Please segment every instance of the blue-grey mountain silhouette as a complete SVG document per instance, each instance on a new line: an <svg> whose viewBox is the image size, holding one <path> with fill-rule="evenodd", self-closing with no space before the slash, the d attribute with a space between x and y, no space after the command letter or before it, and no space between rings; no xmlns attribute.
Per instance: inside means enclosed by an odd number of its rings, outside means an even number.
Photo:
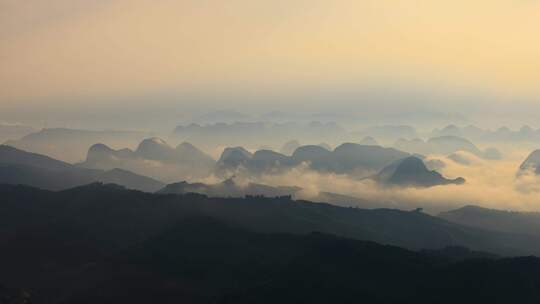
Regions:
<svg viewBox="0 0 540 304"><path fill-rule="evenodd" d="M147 136L144 132L130 131L122 131L106 130L102 131L84 130L61 128L50 128L26 135L20 139L6 142L6 144L25 151L37 153L55 158L64 161L72 163L79 162L84 159L89 147L96 143L103 143L109 146L133 147Z"/></svg>
<svg viewBox="0 0 540 304"><path fill-rule="evenodd" d="M532 172L535 174L540 175L540 149L539 149L530 153L529 155L523 162L520 166L518 171L518 175L520 175L524 174L528 172Z"/></svg>
<svg viewBox="0 0 540 304"><path fill-rule="evenodd" d="M399 160L386 167L373 177L374 180L384 185L411 187L429 187L441 185L455 184L457 185L462 184L466 181L461 177L454 179L450 179L444 178L441 174L436 171L432 171L428 170L422 160L416 157L412 156L401 160Z"/></svg>
<svg viewBox="0 0 540 304"><path fill-rule="evenodd" d="M211 157L189 143L184 142L180 144L175 148L171 147L164 141L158 138L152 138L143 140L135 151L128 149L115 150L103 144L95 144L89 148L86 161L77 165L86 168L108 170L114 168L119 168L135 172L139 174L151 176L157 179L167 181L182 179L199 178L208 176L214 168L215 162Z"/></svg>
<svg viewBox="0 0 540 304"><path fill-rule="evenodd" d="M321 141L334 142L337 140L346 140L348 133L344 129L335 123L331 122L315 122L303 123L295 122L271 123L259 121L246 122L220 123L202 125L194 124L179 126L173 131L172 138L179 141L187 141L205 149L214 149L218 147L227 146L231 147L235 146L256 147L263 145L267 145L273 147L278 147L292 138L296 138L308 142L314 142Z"/></svg>
<svg viewBox="0 0 540 304"><path fill-rule="evenodd" d="M231 148L225 149L218 163L216 171L222 176L225 171L234 172L241 168L252 174L281 173L290 168L304 164L308 164L311 169L318 171L327 173L346 174L356 177L364 177L379 170L392 162L410 155L392 148L385 148L378 146L372 146L349 143L345 143L330 151L317 145L300 146L290 157L270 150L259 150L252 155L243 150L236 148Z"/></svg>
<svg viewBox="0 0 540 304"><path fill-rule="evenodd" d="M246 168L253 154L242 147L228 147L225 148L216 164L215 173L219 176L224 176L241 168Z"/></svg>
<svg viewBox="0 0 540 304"><path fill-rule="evenodd" d="M42 155L27 152L5 145L0 145L0 183L11 184L22 184L50 190L61 190L94 182L115 183L133 189L144 191L152 192L162 188L164 184L156 180L121 169L99 170L82 168Z"/></svg>
<svg viewBox="0 0 540 304"><path fill-rule="evenodd" d="M424 142L422 139L417 138L410 140L404 139L402 138L395 142L394 147L403 151L411 153L417 153L425 155L437 154L440 155L448 155L459 151L463 151L471 153L481 158L492 159L499 159L501 156L499 151L494 148L490 148L485 151L480 150L479 148L470 141L464 138L456 136L444 135L446 136L433 137Z"/></svg>
<svg viewBox="0 0 540 304"><path fill-rule="evenodd" d="M412 139L418 137L417 132L415 128L410 126L402 125L385 125L381 126L376 126L368 128L358 133L358 135L371 136L378 139L386 142L390 141L391 142L396 140L400 138Z"/></svg>

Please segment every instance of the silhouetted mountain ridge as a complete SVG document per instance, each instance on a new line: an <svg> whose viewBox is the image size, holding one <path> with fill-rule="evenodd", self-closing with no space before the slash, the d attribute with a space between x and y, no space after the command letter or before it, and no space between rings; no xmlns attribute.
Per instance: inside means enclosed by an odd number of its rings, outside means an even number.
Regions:
<svg viewBox="0 0 540 304"><path fill-rule="evenodd" d="M179 144L175 149L160 139L155 137L143 140L139 145L135 151L128 149L115 150L103 144L93 144L88 151L86 160L76 165L84 168L108 170L114 168L120 168L138 173L142 175L147 175L159 180L169 181L173 180L195 178L201 178L210 175L216 162L208 155L191 144L186 142Z"/></svg>
<svg viewBox="0 0 540 304"><path fill-rule="evenodd" d="M540 149L539 149L530 153L529 155L520 166L519 168L518 175L523 174L527 172L532 172L538 175L540 175Z"/></svg>
<svg viewBox="0 0 540 304"><path fill-rule="evenodd" d="M426 168L426 166L422 160L413 156L412 156L399 160L386 167L373 177L374 180L384 185L398 186L429 187L441 185L455 184L457 185L462 184L466 181L462 178L450 179L444 178L441 174L434 170L431 171Z"/></svg>
<svg viewBox="0 0 540 304"><path fill-rule="evenodd" d="M133 147L147 136L144 132L128 131L103 130L99 131L61 128L46 128L39 131L27 135L19 139L6 142L6 144L25 151L37 153L71 163L80 162L85 156L89 147L96 143L102 143L110 146Z"/></svg>
<svg viewBox="0 0 540 304"><path fill-rule="evenodd" d="M125 186L129 188L152 192L162 188L165 184L147 177L135 174L129 171L119 169L103 170L86 169L82 168L38 154L26 152L9 146L0 145L0 183L9 184L22 184L52 190L61 190L94 182L115 183Z"/></svg>
<svg viewBox="0 0 540 304"><path fill-rule="evenodd" d="M312 145L302 146L296 149L292 155L288 156L269 150L259 150L252 155L244 152L240 152L239 148L229 148L225 150L218 162L218 168L217 172L221 175L228 171L234 172L240 169L245 169L252 174L273 173L280 173L286 170L304 163L308 164L311 169L322 172L364 177L370 173L381 169L385 166L399 159L409 156L409 154L390 148L384 148L379 146L363 145L351 143L345 143L335 148L333 151L329 151L319 146ZM238 152L233 154L233 150Z"/></svg>
<svg viewBox="0 0 540 304"><path fill-rule="evenodd" d="M129 190L113 185L91 184L59 192L52 192L24 186L0 185L0 221L3 227L0 236L0 282L6 282L15 287L31 287L31 303L179 303L297 303L307 301L311 303L353 303L360 299L373 303L455 303L466 299L476 303L517 301L521 303L534 303L538 301L540 262L536 257L501 259L489 254L455 247L461 244L505 254L516 250L523 253L540 252L538 238L513 234L496 233L449 223L422 213L383 209L365 210L279 198L222 199L190 194L185 195L153 194ZM401 244L414 249L431 248L420 252L369 242L375 240L388 244Z"/></svg>
<svg viewBox="0 0 540 304"><path fill-rule="evenodd" d="M400 139L395 142L394 147L403 151L411 153L417 153L425 155L437 154L438 155L448 155L460 151L468 152L478 157L488 159L498 159L501 157L500 152L494 148L489 148L484 151L481 150L469 140L458 136L448 135L441 136L429 138L427 141L417 138L411 139Z"/></svg>
<svg viewBox="0 0 540 304"><path fill-rule="evenodd" d="M97 184L92 184L58 192L39 191L31 188L4 185L0 189L5 203L0 206L12 208L0 213L6 216L18 210L24 213L36 208L44 212L37 220L47 220L49 214L55 218L65 218L80 224L87 223L92 231L97 228L104 233L103 237L109 238L114 230L123 230L131 236L125 235L120 238L124 241L136 236L136 229L148 229L146 223L152 223L156 227L165 227L172 221L191 215L203 215L234 222L249 229L268 232L308 233L312 231L319 231L349 237L402 246L413 249L435 249L447 246L459 245L473 249L503 254L540 252L540 245L526 236L509 235L469 228L449 223L441 219L417 212L402 211L390 209L377 209L371 210L339 207L326 204L292 200L286 197L278 198L255 197L251 198L210 198L203 195L192 195L150 194ZM34 218L21 215L9 217L10 220L19 219L19 224ZM36 198L30 201L22 199L33 194ZM110 224L112 230L106 233L104 229ZM99 218L100 226L93 226L97 219Z"/></svg>

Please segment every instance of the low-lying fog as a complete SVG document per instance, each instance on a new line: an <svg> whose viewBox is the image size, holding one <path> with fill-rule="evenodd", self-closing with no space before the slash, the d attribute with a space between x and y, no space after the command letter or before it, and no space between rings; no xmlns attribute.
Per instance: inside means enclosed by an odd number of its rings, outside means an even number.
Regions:
<svg viewBox="0 0 540 304"><path fill-rule="evenodd" d="M256 178L252 177L236 177L245 183L254 182L275 186L292 185L297 186L303 189L296 197L309 200L317 198L320 192L330 192L354 197L370 202L369 206L379 206L385 208L409 209L422 208L429 213L436 213L469 205L477 205L489 208L520 211L540 211L540 178L532 172L517 177L517 170L530 151L515 151L501 160L484 160L465 152L458 152L469 161L468 165L460 164L444 156L429 156L428 159L439 159L444 161L445 167L437 170L443 175L450 178L461 176L466 179L466 183L462 185L446 185L427 188L401 187L380 187L371 179L355 180L345 175L329 174L312 171L306 165L296 167L284 174L267 174ZM207 183L216 183L222 180L213 176L201 181ZM348 206L357 206L353 200L341 204Z"/></svg>
<svg viewBox="0 0 540 304"><path fill-rule="evenodd" d="M146 175L166 183L176 182L185 179L191 182L218 183L223 181L224 177L208 176L224 148L239 145L252 152L261 149L271 149L283 153L283 144L294 140L296 145L314 144L334 148L342 142L361 142L364 137L373 135L377 143L390 148L396 140L404 137L410 140L419 137L425 141L434 136L446 136L453 132L469 140L478 151L494 148L501 152L502 158L492 159L462 151L451 154L433 155L424 153L426 160L442 160L445 166L434 168L445 177L451 179L462 177L467 181L462 185L445 185L426 188L404 187L382 187L370 179L356 179L343 175L311 170L306 163L277 174L247 175L237 174L236 178L239 183L255 182L275 186L296 186L304 189L295 197L310 200L321 200L320 193L328 192L353 197L363 202L369 201L369 207L386 207L404 209L423 208L426 212L435 213L468 205L478 205L489 208L525 211L540 211L540 177L533 172L517 176L519 167L531 152L540 146L540 131L528 127L512 130L503 127L492 131L469 127L458 128L453 126L440 129L417 131L412 127L404 126L380 127L375 129L351 130L332 122L318 123L277 123L271 124L254 122L246 125L231 123L226 124L214 123L195 125L185 124L164 136L173 150L181 142L188 141L207 155L211 156L203 173L191 174L195 164L190 163L176 166L147 159L140 163L137 158L125 160L125 164L133 163L131 170L138 174ZM72 163L82 163L90 146L97 143L103 143L115 149L129 148L136 151L139 141L155 133L150 131L138 132L97 131L62 129L48 129L40 131L27 127L2 124L4 140L18 148L30 152L38 153ZM354 200L342 199L337 204L366 207Z"/></svg>

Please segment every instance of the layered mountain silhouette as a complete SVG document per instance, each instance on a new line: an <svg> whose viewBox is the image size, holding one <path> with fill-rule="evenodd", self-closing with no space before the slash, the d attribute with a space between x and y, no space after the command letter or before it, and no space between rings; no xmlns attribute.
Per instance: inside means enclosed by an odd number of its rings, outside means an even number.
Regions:
<svg viewBox="0 0 540 304"><path fill-rule="evenodd" d="M331 155L328 168L331 171L338 173L347 173L353 170L362 169L373 170L378 170L392 162L401 158L408 156L408 154L404 152L390 148L386 148L378 146L369 146L349 143L345 143L335 148Z"/></svg>
<svg viewBox="0 0 540 304"><path fill-rule="evenodd" d="M194 146L188 143L182 143L175 148L171 147L164 141L158 138L150 138L144 140L140 143L135 151L128 149L115 150L103 144L98 144L92 145L88 151L86 161L77 165L81 167L107 170L113 168L120 168L141 174L150 176L157 179L166 181L204 177L208 176L214 168L215 162L212 158Z"/></svg>
<svg viewBox="0 0 540 304"><path fill-rule="evenodd" d="M471 142L467 139L456 136L443 136L439 137L434 137L427 140L427 143L435 154L448 154L453 153L460 150L469 152L478 156L482 156L482 151Z"/></svg>
<svg viewBox="0 0 540 304"><path fill-rule="evenodd" d="M50 190L61 190L94 182L115 183L133 189L144 191L152 192L162 188L164 184L156 180L127 171L119 169L103 170L85 169L39 154L26 152L6 145L0 145L0 183L9 184L22 184Z"/></svg>
<svg viewBox="0 0 540 304"><path fill-rule="evenodd" d="M412 139L418 137L418 133L414 127L405 125L383 125L379 126L375 126L367 128L361 131L354 134L352 134L356 136L373 137L379 139L385 142L391 142L395 141L400 138Z"/></svg>
<svg viewBox="0 0 540 304"><path fill-rule="evenodd" d="M177 154L174 148L170 146L163 140L154 136L153 138L145 139L139 144L135 152L137 156L145 159L161 161L168 162L174 162L177 158Z"/></svg>
<svg viewBox="0 0 540 304"><path fill-rule="evenodd" d="M532 172L537 175L540 175L540 149L532 152L529 155L523 162L520 166L518 172L518 176L524 174L528 172Z"/></svg>
<svg viewBox="0 0 540 304"><path fill-rule="evenodd" d="M80 162L85 156L89 147L96 143L103 143L110 146L133 147L147 136L145 133L134 131L119 131L107 130L99 131L60 128L47 128L27 135L19 139L7 141L6 144L25 151L42 154L64 161L71 163Z"/></svg>
<svg viewBox="0 0 540 304"><path fill-rule="evenodd" d="M457 126L453 124L450 124L439 130L440 129L435 129L431 132L433 133L434 137L445 136L449 136L464 137L465 133L469 133L463 130ZM469 126L469 129L474 128L476 128L473 126ZM472 134L473 132L481 129L478 128L477 130L476 129L471 132Z"/></svg>
<svg viewBox="0 0 540 304"><path fill-rule="evenodd" d="M390 148L385 148L378 146L364 145L349 143L344 143L331 151L316 145L300 146L290 157L270 150L260 150L252 154L241 148L226 148L218 162L217 171L220 175L224 172L244 169L253 174L272 173L280 173L292 167L298 166L302 164L308 164L311 169L327 173L348 174L352 176L366 176L371 172L380 170L385 166L395 161L408 156L407 153Z"/></svg>
<svg viewBox="0 0 540 304"><path fill-rule="evenodd" d="M534 129L527 125L523 125L519 130L512 130L504 126L494 130L483 129L473 125L471 125L464 127L459 127L455 125L449 125L442 129L435 129L432 133L434 137L441 136L457 136L466 138L477 141L494 142L499 141L506 142L510 141L517 142L538 142L540 139L540 130Z"/></svg>
<svg viewBox="0 0 540 304"><path fill-rule="evenodd" d="M220 176L227 175L227 173L236 171L240 168L244 168L247 167L249 162L253 155L253 154L242 147L229 147L225 148L216 164L215 172Z"/></svg>
<svg viewBox="0 0 540 304"><path fill-rule="evenodd" d="M540 262L537 258L500 258L490 252L502 255L540 254L540 237L525 234L496 232L456 224L419 212L384 209L370 210L337 207L326 204L292 200L287 197L212 198L198 194L153 194L128 190L114 185L92 184L58 192L47 191L24 186L0 185L0 220L2 227L0 242L0 282L9 283L10 288L0 287L0 296L40 303L147 303L151 302L170 303L297 303L307 301L311 303L353 303L360 299L373 303L455 303L465 299L482 304L496 296L498 302L534 303L538 301ZM387 244L409 248L404 250Z"/></svg>
<svg viewBox="0 0 540 304"><path fill-rule="evenodd" d="M459 151L463 151L471 153L476 156L487 159L498 159L501 157L500 152L494 148L490 148L483 151L478 148L478 147L468 140L464 138L456 136L447 135L447 136L432 137L426 141L418 138L408 140L403 138L396 141L394 145L397 149L411 153L416 153L426 155L437 154L444 155L448 155Z"/></svg>
<svg viewBox="0 0 540 304"><path fill-rule="evenodd" d="M4 226L3 233L7 234L35 227L43 227L49 223L73 223L92 239L116 243L115 248L132 245L180 220L194 215L207 216L229 222L233 222L247 229L270 233L281 232L300 234L318 231L356 239L367 240L414 249L435 249L457 245L504 255L529 254L540 253L540 240L530 235L497 233L450 223L442 219L419 212L388 209L371 210L333 206L328 204L293 200L288 197L269 198L261 197L233 198L213 198L198 194L177 195L173 194L153 194L130 190L115 186L97 183L57 192L35 189L24 186L6 185L0 186L0 194L3 199L0 205L0 219Z"/></svg>
<svg viewBox="0 0 540 304"><path fill-rule="evenodd" d="M332 152L319 145L308 145L300 147L295 151L291 157L294 163L302 163L306 162L315 170L323 170L329 166Z"/></svg>
<svg viewBox="0 0 540 304"><path fill-rule="evenodd" d="M142 141L134 153L135 155L144 159L161 161L167 163L190 163L194 166L207 167L205 168L212 167L216 162L209 156L191 144L186 142L181 143L175 148L173 148L164 141L158 138L150 138Z"/></svg>
<svg viewBox="0 0 540 304"><path fill-rule="evenodd" d="M380 184L392 186L415 187L429 187L443 185L455 184L457 185L462 184L466 181L461 177L454 179L448 179L444 177L436 171L432 170L428 170L426 166L422 160L414 156L411 156L397 161L381 170L379 173L372 178Z"/></svg>
<svg viewBox="0 0 540 304"><path fill-rule="evenodd" d="M328 142L343 141L347 139L348 135L346 131L336 123L315 121L307 122L297 122L269 123L260 121L248 122L237 121L228 123L218 122L219 123L181 125L176 127L172 135L173 139L179 141L187 141L205 149L213 150L218 147L228 146L231 147L237 146L254 147L258 147L262 144L274 147L279 147L292 138L300 139L307 142L317 142L324 141Z"/></svg>

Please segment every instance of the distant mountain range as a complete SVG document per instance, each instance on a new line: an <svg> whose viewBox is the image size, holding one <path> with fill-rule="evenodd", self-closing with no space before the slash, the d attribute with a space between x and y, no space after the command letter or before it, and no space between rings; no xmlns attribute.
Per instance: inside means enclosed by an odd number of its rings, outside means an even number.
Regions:
<svg viewBox="0 0 540 304"><path fill-rule="evenodd" d="M390 148L385 148L378 146L349 143L345 143L330 151L320 146L313 145L303 146L296 149L293 154L289 156L268 150L260 150L252 154L240 147L225 149L216 166L216 172L221 175L229 174L233 174L239 169L245 169L252 174L271 173L280 173L287 169L304 163L308 164L310 168L317 171L326 173L347 174L357 177L364 177L383 168L390 163L409 156L407 153Z"/></svg>
<svg viewBox="0 0 540 304"><path fill-rule="evenodd" d="M101 170L88 169L80 168L65 162L59 161L43 155L27 152L5 145L0 145L0 183L7 184L22 184L50 190L59 190L66 189L94 182L115 183L133 189L152 192L162 188L164 184L156 180L121 169Z"/></svg>
<svg viewBox="0 0 540 304"><path fill-rule="evenodd" d="M252 153L240 147L226 148L217 162L200 150L188 143L183 143L174 148L159 138L150 138L142 141L136 150L125 149L115 150L103 144L94 144L90 148L85 162L73 165L38 154L30 153L7 146L2 146L3 157L0 162L3 166L3 180L7 183L20 183L48 189L58 190L97 181L118 183L127 187L152 192L160 189L165 185L159 181L175 182L179 180L189 180L208 176L213 173L227 178L243 170L247 171L248 177L263 174L281 174L294 167L306 163L311 169L324 173L348 174L353 177L366 177L381 168L373 178L383 185L425 187L449 184L459 184L465 181L460 178L453 180L446 179L436 172L428 170L420 159L408 158L408 154L394 149L377 146L353 144L343 144L331 151L319 146L302 146L296 149L292 155L288 156L269 150L260 150ZM221 192L206 185L205 191L192 191L205 194L216 194L241 193L250 195L250 191L220 188ZM261 194L272 193L272 196L282 195L283 191L272 190ZM262 185L253 184L251 186L261 190ZM53 169L62 174L54 174ZM288 191L287 195L295 194Z"/></svg>
<svg viewBox="0 0 540 304"><path fill-rule="evenodd" d="M77 166L94 169L102 169L107 170L113 168L120 168L168 182L187 179L192 179L205 177L211 174L214 168L215 163L214 159L189 143L181 143L175 148L168 145L164 140L157 138L151 138L143 140L135 151L128 149L115 150L103 144L95 144L90 147L87 154L87 158L84 162L77 164Z"/></svg>
<svg viewBox="0 0 540 304"><path fill-rule="evenodd" d="M292 155L288 156L268 150L259 150L253 154L240 147L225 149L216 166L216 171L219 176L232 175L246 169L249 174L278 174L283 173L288 169L304 163L308 164L311 169L324 173L348 174L354 177L369 177L381 184L386 185L409 187L429 187L439 185L462 184L466 181L462 178L447 179L435 170L428 170L422 160L416 157L394 149L371 145L364 145L347 143L339 146L331 152L319 146L299 146Z"/></svg>
<svg viewBox="0 0 540 304"><path fill-rule="evenodd" d="M378 126L369 127L358 132L351 133L356 137L362 138L363 137L372 137L381 140L385 142L391 142L395 141L400 138L409 139L417 138L418 136L417 130L413 127L405 125L382 125Z"/></svg>
<svg viewBox="0 0 540 304"><path fill-rule="evenodd" d="M22 150L46 155L53 158L72 163L79 162L84 158L89 147L96 143L103 143L111 146L130 147L134 146L149 135L142 132L130 131L110 131L106 130L102 131L83 130L62 128L48 128L27 135L19 139L7 141L6 144Z"/></svg>
<svg viewBox="0 0 540 304"><path fill-rule="evenodd" d="M271 147L281 147L284 143L296 138L308 142L328 142L332 143L345 141L350 137L347 131L339 125L335 123L314 121L306 123L269 123L258 121L254 122L243 122L200 124L181 125L176 127L170 138L176 141L187 141L205 149L212 150L218 147L231 146L258 147L262 145L267 145Z"/></svg>
<svg viewBox="0 0 540 304"><path fill-rule="evenodd" d="M434 137L425 141L418 138L408 140L406 139L400 139L394 144L394 148L411 153L416 153L424 155L430 155L434 154L441 155L448 155L460 151L468 152L478 157L488 159L500 159L501 157L500 152L493 148L486 149L485 151L482 151L471 142L464 138L456 136L446 136Z"/></svg>
<svg viewBox="0 0 540 304"><path fill-rule="evenodd" d="M534 129L529 126L525 125L516 130L511 130L510 128L503 126L495 130L483 129L479 127L472 125L461 127L454 125L449 125L441 129L434 129L431 135L435 137L440 136L453 136L464 137L471 140L486 142L506 142L510 141L519 142L540 142L540 129Z"/></svg>
<svg viewBox="0 0 540 304"><path fill-rule="evenodd" d="M442 129L436 129L432 132L419 134L414 127L403 125L385 125L366 128L357 132L349 132L337 124L329 122L276 123L241 121L244 116L235 114L231 117L238 116L239 121L215 122L204 124L179 125L168 140L172 143L188 142L201 148L215 156L215 151L225 146L243 146L251 149L264 145L290 156L297 146L290 146L285 149L280 149L284 143L290 142L294 139L312 143L327 142L333 146L343 142L358 142L364 145L392 145L398 149L412 154L417 153L425 155L434 153L447 155L462 149L485 159L498 159L502 155L495 148L479 149L470 141L492 143L513 141L540 142L540 131L527 126L517 130L502 127L494 131L483 129L473 126L461 127L450 125ZM102 143L115 149L125 147L133 149L144 139L152 135L147 132L103 130L99 131L62 128L47 128L37 131L28 126L0 124L0 141L23 150L41 154L72 163L82 161L89 147L97 143ZM429 139L425 142L420 137Z"/></svg>
<svg viewBox="0 0 540 304"><path fill-rule="evenodd" d="M378 174L373 177L374 180L383 185L413 187L428 187L453 184L459 185L465 183L465 179L459 177L455 179L449 179L445 178L439 173L433 170L431 171L426 168L426 166L422 160L413 156L411 156L397 161L381 170Z"/></svg>

